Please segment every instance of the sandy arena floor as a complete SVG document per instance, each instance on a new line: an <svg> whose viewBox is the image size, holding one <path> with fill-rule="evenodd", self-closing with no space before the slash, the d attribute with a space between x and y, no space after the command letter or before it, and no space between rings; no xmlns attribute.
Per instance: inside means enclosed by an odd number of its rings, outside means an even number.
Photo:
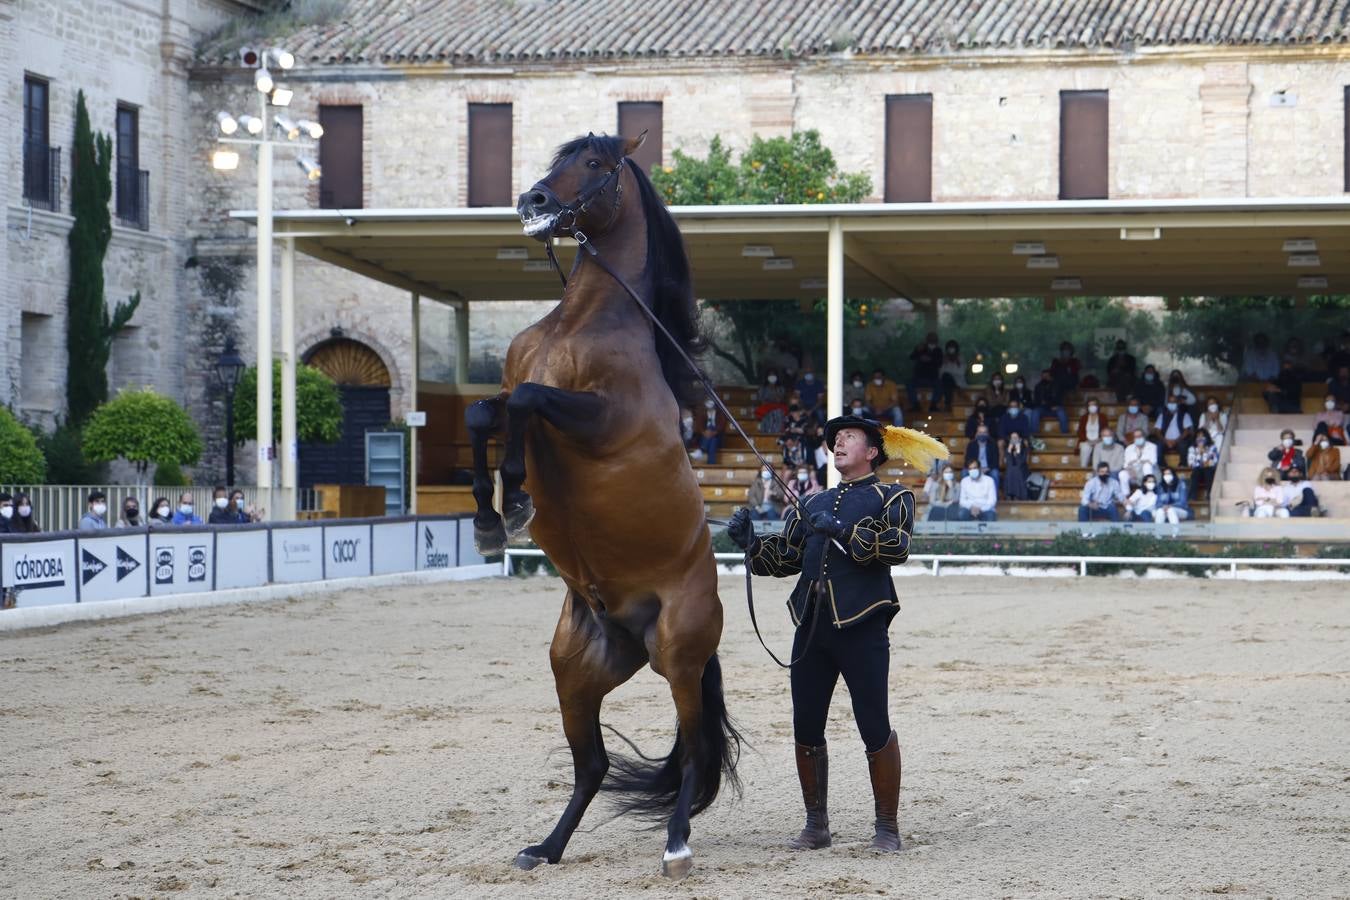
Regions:
<svg viewBox="0 0 1350 900"><path fill-rule="evenodd" d="M871 813L865 763L841 684L831 727L833 848L804 855L782 847L800 823L785 679L754 643L738 578L721 583L729 620L722 652L729 704L754 746L743 756L744 799L724 799L694 822L695 874L675 885L658 875L664 834L608 819L597 802L561 865L520 873L509 866L516 850L545 836L565 802L571 777L545 652L562 595L555 579L500 580L176 614L0 638L0 897L823 897L965 897L1350 896L1350 605L1340 589L1238 583L925 577L901 580L906 607L893 625L892 711L904 750L903 854L886 858L867 853ZM605 716L653 754L669 749L674 713L663 682L646 670L611 698ZM773 647L786 648L785 582L758 581L758 598Z"/></svg>

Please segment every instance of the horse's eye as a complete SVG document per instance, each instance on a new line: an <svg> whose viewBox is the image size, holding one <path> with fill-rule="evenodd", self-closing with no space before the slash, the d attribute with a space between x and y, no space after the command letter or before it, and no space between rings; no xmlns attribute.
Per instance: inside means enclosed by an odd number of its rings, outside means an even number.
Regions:
<svg viewBox="0 0 1350 900"><path fill-rule="evenodd" d="M593 159L587 162L588 168L595 170L600 168L600 164L598 160Z"/></svg>

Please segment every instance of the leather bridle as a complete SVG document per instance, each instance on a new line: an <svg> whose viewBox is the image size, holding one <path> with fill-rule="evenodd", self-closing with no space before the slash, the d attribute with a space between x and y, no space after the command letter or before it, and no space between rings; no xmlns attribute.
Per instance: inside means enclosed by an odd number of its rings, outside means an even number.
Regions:
<svg viewBox="0 0 1350 900"><path fill-rule="evenodd" d="M587 211L590 206L608 187L611 182L615 182L614 199L612 203L609 217L604 226L606 230L617 217L622 199L622 182L619 176L627 161L626 157L620 160L599 182L583 191L569 203L561 203L561 210L555 219L554 231L560 231L573 237L580 246L586 247L589 239L577 226L578 218ZM567 280L553 250L552 235L545 241L546 252L553 267L558 274L564 287L567 285Z"/></svg>

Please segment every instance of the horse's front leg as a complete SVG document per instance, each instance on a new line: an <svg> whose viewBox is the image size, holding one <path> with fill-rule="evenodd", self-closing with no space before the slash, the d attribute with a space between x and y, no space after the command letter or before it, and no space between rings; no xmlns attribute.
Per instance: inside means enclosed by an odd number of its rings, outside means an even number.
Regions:
<svg viewBox="0 0 1350 900"><path fill-rule="evenodd" d="M597 436L602 426L604 403L598 395L588 392L574 392L529 382L516 386L506 401L507 423L507 442L501 472L503 484L503 508L506 530L511 538L515 538L525 531L534 515L534 508L531 500L521 487L525 478L525 431L531 417L537 415L568 437L585 439Z"/></svg>
<svg viewBox="0 0 1350 900"><path fill-rule="evenodd" d="M474 519L474 534L475 546L481 555L492 556L502 552L507 542L506 531L501 518L492 505L494 487L492 475L489 469L487 451L489 439L501 432L505 417L504 413L507 396L504 392L495 397L475 401L466 409L465 420L471 439L474 478L472 490L477 509Z"/></svg>

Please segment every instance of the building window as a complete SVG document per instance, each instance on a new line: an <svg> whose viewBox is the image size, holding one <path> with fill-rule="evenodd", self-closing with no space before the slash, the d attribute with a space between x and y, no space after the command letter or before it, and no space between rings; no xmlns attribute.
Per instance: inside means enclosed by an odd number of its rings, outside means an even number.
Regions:
<svg viewBox="0 0 1350 900"><path fill-rule="evenodd" d="M1060 174L1060 199L1104 199L1108 197L1108 91L1061 91Z"/></svg>
<svg viewBox="0 0 1350 900"><path fill-rule="evenodd" d="M885 178L884 201L889 202L927 202L932 200L932 94L913 94L909 95L890 95L886 97L885 144Z"/></svg>
<svg viewBox="0 0 1350 900"><path fill-rule="evenodd" d="M139 163L139 109L119 103L116 114L116 209L118 218L125 224L144 230L148 230L148 188L149 172L141 169Z"/></svg>
<svg viewBox="0 0 1350 900"><path fill-rule="evenodd" d="M512 185L512 104L470 103L468 109L468 205L472 207L513 206Z"/></svg>
<svg viewBox="0 0 1350 900"><path fill-rule="evenodd" d="M364 207L363 183L363 108L358 105L320 105L319 120L324 133L320 140L319 161L321 172L319 190L321 208L360 209Z"/></svg>
<svg viewBox="0 0 1350 900"><path fill-rule="evenodd" d="M644 142L632 156L633 160L649 175L654 167L661 167L663 159L663 104L659 102L619 102L618 107L618 134L626 139L634 139L645 130L647 134Z"/></svg>
<svg viewBox="0 0 1350 900"><path fill-rule="evenodd" d="M24 171L23 195L30 205L55 210L59 204L60 166L59 149L50 147L49 120L49 87L47 81L33 76L24 76L23 156Z"/></svg>

